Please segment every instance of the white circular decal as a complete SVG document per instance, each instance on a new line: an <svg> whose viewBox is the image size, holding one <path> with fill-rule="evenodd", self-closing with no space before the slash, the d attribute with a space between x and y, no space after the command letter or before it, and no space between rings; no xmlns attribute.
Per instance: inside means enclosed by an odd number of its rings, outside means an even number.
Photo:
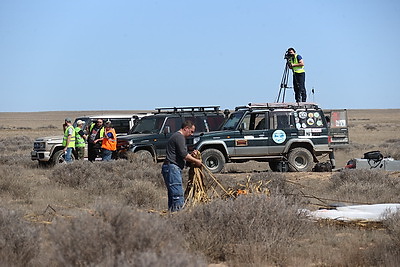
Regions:
<svg viewBox="0 0 400 267"><path fill-rule="evenodd" d="M300 111L299 116L301 119L305 119L307 117L307 113L305 112L301 112Z"/></svg>
<svg viewBox="0 0 400 267"><path fill-rule="evenodd" d="M272 137L273 141L278 144L280 144L284 142L285 142L286 138L286 135L284 131L282 130L277 130L273 132Z"/></svg>

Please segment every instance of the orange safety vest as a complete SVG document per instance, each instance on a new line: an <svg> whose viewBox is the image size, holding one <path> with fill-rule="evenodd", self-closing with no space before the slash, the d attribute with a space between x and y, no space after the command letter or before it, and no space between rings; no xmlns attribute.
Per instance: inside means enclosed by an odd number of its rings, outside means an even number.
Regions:
<svg viewBox="0 0 400 267"><path fill-rule="evenodd" d="M113 151L115 151L117 146L116 132L115 132L114 128L111 128L109 131L105 130L104 136L102 141L102 145L101 147L108 150ZM112 133L113 137L111 138L108 137L107 133Z"/></svg>

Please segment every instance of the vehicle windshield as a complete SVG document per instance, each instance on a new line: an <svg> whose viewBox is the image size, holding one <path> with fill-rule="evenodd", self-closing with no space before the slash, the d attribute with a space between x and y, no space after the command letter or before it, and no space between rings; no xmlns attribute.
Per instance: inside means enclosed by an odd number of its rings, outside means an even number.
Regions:
<svg viewBox="0 0 400 267"><path fill-rule="evenodd" d="M143 117L142 119L138 120L137 124L129 131L129 134L142 134L155 133L159 133L165 119L164 117L153 117L149 116L151 117Z"/></svg>
<svg viewBox="0 0 400 267"><path fill-rule="evenodd" d="M234 112L236 113L232 113L229 118L223 125L221 128L221 130L233 130L237 129L238 124L243 115L244 112Z"/></svg>

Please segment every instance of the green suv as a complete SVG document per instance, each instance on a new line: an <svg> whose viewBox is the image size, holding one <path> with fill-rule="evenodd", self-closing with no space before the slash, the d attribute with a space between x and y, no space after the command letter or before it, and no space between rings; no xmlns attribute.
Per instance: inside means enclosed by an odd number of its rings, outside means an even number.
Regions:
<svg viewBox="0 0 400 267"><path fill-rule="evenodd" d="M329 142L332 140L324 112L315 103L275 103L255 104L251 103L245 106L236 107L234 111L221 127L220 131L198 134L194 136L189 148L200 150L203 162L213 173L221 172L226 162L244 162L250 160L269 162L271 170L276 171L283 170L282 166L290 171L298 171L302 172L311 171L317 161L317 156L328 154L333 162L333 149ZM341 124L342 135L346 137L341 140L348 143L347 128L347 120ZM339 143L339 139L334 139Z"/></svg>
<svg viewBox="0 0 400 267"><path fill-rule="evenodd" d="M218 130L224 121L226 117L225 113L220 110L218 106L202 106L200 107L184 107L162 108L157 108L154 114L149 116L144 117L138 121L134 127L129 131L128 135L122 136L118 136L117 141L117 153L119 158L126 158L128 153L132 152L138 154L142 157L147 158L151 158L155 161L160 161L166 158L166 145L170 136L181 128L182 123L186 120L190 120L196 125L196 132L208 132Z"/></svg>

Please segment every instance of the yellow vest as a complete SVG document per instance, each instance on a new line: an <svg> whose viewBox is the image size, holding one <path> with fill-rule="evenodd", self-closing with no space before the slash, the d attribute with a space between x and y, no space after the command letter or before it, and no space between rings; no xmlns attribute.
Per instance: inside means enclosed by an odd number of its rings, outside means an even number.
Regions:
<svg viewBox="0 0 400 267"><path fill-rule="evenodd" d="M295 73L301 73L305 72L304 67L305 66L293 66L292 68ZM297 64L299 63L297 59L297 54L295 54L293 58L292 56L290 59L290 63L293 64Z"/></svg>
<svg viewBox="0 0 400 267"><path fill-rule="evenodd" d="M73 133L70 140L70 141L68 145L68 147L75 147L75 131L72 125L69 126L65 129L62 145L65 147L67 143L68 135L69 128L70 130L71 128Z"/></svg>
<svg viewBox="0 0 400 267"><path fill-rule="evenodd" d="M82 129L78 127L76 127L75 130L75 136L76 138L75 143L75 147L85 147L86 143L85 145L85 140L79 133L79 131Z"/></svg>
<svg viewBox="0 0 400 267"><path fill-rule="evenodd" d="M100 130L99 138L103 138L104 136L105 128L103 125L102 128ZM92 130L96 124L97 123L92 123L90 126L89 131L89 135L90 135Z"/></svg>

